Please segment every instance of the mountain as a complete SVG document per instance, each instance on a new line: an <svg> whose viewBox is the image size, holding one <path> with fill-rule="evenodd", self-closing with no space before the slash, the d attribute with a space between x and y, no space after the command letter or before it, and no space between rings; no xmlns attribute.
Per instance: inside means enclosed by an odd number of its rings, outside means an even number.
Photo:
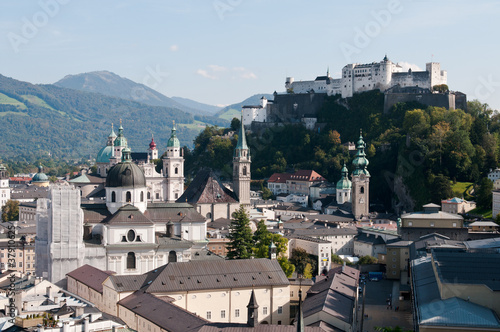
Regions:
<svg viewBox="0 0 500 332"><path fill-rule="evenodd" d="M212 114L202 108L204 107L192 107L168 97L150 88L143 84L138 83L108 71L96 71L94 72L84 73L73 75L68 75L53 84L57 86L81 91L94 92L113 97L134 101L153 106L160 106L176 108L194 115L200 115L204 116ZM198 102L190 101L193 105Z"/></svg>
<svg viewBox="0 0 500 332"><path fill-rule="evenodd" d="M227 106L216 113L215 116L230 121L235 117L241 117L241 112L242 106L251 105L260 105L261 99L262 97L266 97L268 100L272 100L274 98L272 94L257 94L250 97L239 103L234 104Z"/></svg>
<svg viewBox="0 0 500 332"><path fill-rule="evenodd" d="M171 99L178 103L190 108L193 109L199 110L212 115L216 113L221 110L222 107L201 103L198 102L190 99L179 97L174 97L171 97Z"/></svg>
<svg viewBox="0 0 500 332"><path fill-rule="evenodd" d="M153 133L159 149L162 154L170 135L173 120L179 123L177 135L183 145L191 146L194 138L200 130L191 128L198 124L193 115L172 107L152 106L137 102L93 93L64 88L54 85L35 85L0 75L0 137L0 157L17 159L50 153L54 156L68 158L95 157L100 148L105 145L113 122L116 130L122 120L125 135L133 152L145 151Z"/></svg>

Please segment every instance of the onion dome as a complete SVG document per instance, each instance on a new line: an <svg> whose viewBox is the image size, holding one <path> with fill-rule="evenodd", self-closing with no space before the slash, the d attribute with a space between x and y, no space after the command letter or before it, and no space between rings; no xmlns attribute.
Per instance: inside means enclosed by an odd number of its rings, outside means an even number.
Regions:
<svg viewBox="0 0 500 332"><path fill-rule="evenodd" d="M173 125L170 139L168 140L167 147L173 147L180 148L180 142L176 136L176 131L175 122Z"/></svg>
<svg viewBox="0 0 500 332"><path fill-rule="evenodd" d="M106 187L146 187L146 181L144 173L141 168L131 161L131 152L129 148L125 148L123 151L123 161L117 164L110 169L106 178Z"/></svg>
<svg viewBox="0 0 500 332"><path fill-rule="evenodd" d="M127 140L124 136L123 133L123 129L122 125L120 125L117 138L116 138L114 142L114 146L118 146L125 147L127 146Z"/></svg>
<svg viewBox="0 0 500 332"><path fill-rule="evenodd" d="M363 174L367 176L370 176L370 174L366 168L368 166L369 162L366 157L365 151L364 151L366 147L366 144L363 139L362 133L360 133L360 136L358 141L356 145L357 151L355 159L353 161L353 165L355 168L354 172L353 170L353 175L356 176Z"/></svg>
<svg viewBox="0 0 500 332"><path fill-rule="evenodd" d="M114 133L113 123L112 125L112 130L109 136L107 137L112 138L116 138L117 136L115 132Z"/></svg>
<svg viewBox="0 0 500 332"><path fill-rule="evenodd" d="M43 168L40 164L38 168L38 173L36 173L32 179L33 184L34 183L47 182L49 181L49 179L45 173L43 173Z"/></svg>
<svg viewBox="0 0 500 332"><path fill-rule="evenodd" d="M345 162L341 171L342 175L341 179L337 182L336 187L336 189L341 189L339 190L346 189L351 189L352 185L351 181L348 178L348 170L345 164Z"/></svg>
<svg viewBox="0 0 500 332"><path fill-rule="evenodd" d="M154 141L154 137L152 137L152 139L149 145L150 150L152 150L156 149L156 143Z"/></svg>

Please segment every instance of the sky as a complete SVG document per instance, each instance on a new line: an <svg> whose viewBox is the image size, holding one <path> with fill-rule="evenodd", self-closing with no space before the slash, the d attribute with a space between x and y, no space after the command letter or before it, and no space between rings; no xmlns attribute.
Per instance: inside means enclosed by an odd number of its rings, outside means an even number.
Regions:
<svg viewBox="0 0 500 332"><path fill-rule="evenodd" d="M53 83L67 75L102 70L107 70L152 88L169 97L178 96L213 105L226 105L239 102L254 94L284 91L285 77L290 76L298 80L311 80L329 70L332 77L339 77L342 67L349 63L368 63L381 61L385 54L393 61L416 70L425 68L427 62L440 62L442 69L447 71L449 89L466 93L469 100L477 99L500 111L500 42L500 1L438 0L305 1L291 0L184 0L180 1L160 0L2 0L0 7L0 74L30 83Z"/></svg>

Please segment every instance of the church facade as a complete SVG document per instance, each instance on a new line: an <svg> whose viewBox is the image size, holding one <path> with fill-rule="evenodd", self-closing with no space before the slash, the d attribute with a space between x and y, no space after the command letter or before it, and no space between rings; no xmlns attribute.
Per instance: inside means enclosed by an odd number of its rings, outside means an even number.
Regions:
<svg viewBox="0 0 500 332"><path fill-rule="evenodd" d="M100 150L96 162L99 176L105 177L105 201L82 201L81 188L67 183L51 185L48 197L37 201L37 236L35 242L36 265L35 274L56 283L62 280L68 272L87 264L103 270L111 270L120 275L132 275L141 274L171 262L185 262L194 259L216 259L215 255L211 258L206 255L207 234L206 223L213 216L201 210L201 205L180 199L184 192L184 160L174 125L162 162L163 166L161 173L156 172L154 161L159 158L154 139L150 143L146 160L135 164L121 125L117 136L113 129L104 148ZM235 178L235 187L240 188L237 193L226 188L222 191L215 191L216 198L222 198L221 193L228 196L230 203L209 202L217 208L211 211L226 211L226 217L238 208L242 198L249 205L250 169L249 151L242 127L234 161L240 173ZM201 188L191 188L196 193Z"/></svg>

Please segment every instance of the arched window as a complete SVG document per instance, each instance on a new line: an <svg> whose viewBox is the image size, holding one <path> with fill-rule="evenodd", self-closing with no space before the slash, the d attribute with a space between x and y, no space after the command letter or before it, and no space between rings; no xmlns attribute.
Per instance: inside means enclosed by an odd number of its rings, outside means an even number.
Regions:
<svg viewBox="0 0 500 332"><path fill-rule="evenodd" d="M243 175L246 176L247 174L247 168L245 165L243 168Z"/></svg>
<svg viewBox="0 0 500 332"><path fill-rule="evenodd" d="M127 191L126 196L126 202L131 202L131 192L129 191Z"/></svg>
<svg viewBox="0 0 500 332"><path fill-rule="evenodd" d="M151 198L151 194L149 191L147 194L147 199L150 200Z"/></svg>
<svg viewBox="0 0 500 332"><path fill-rule="evenodd" d="M141 191L140 196L140 201L143 202L144 200L144 193L145 192Z"/></svg>
<svg viewBox="0 0 500 332"><path fill-rule="evenodd" d="M208 219L212 219L212 215L209 211L206 215L207 220Z"/></svg>
<svg viewBox="0 0 500 332"><path fill-rule="evenodd" d="M364 194L364 187L362 187L364 186L360 187L360 193L363 194Z"/></svg>
<svg viewBox="0 0 500 332"><path fill-rule="evenodd" d="M178 174L178 168L176 166L174 173L175 171L175 174Z"/></svg>
<svg viewBox="0 0 500 332"><path fill-rule="evenodd" d="M116 195L115 191L112 191L111 198L111 202L116 202Z"/></svg>
<svg viewBox="0 0 500 332"><path fill-rule="evenodd" d="M133 252L128 252L127 257L127 269L136 269L136 260L135 253Z"/></svg>
<svg viewBox="0 0 500 332"><path fill-rule="evenodd" d="M171 262L177 262L177 256L175 251L173 250L169 252L168 260L169 264Z"/></svg>

